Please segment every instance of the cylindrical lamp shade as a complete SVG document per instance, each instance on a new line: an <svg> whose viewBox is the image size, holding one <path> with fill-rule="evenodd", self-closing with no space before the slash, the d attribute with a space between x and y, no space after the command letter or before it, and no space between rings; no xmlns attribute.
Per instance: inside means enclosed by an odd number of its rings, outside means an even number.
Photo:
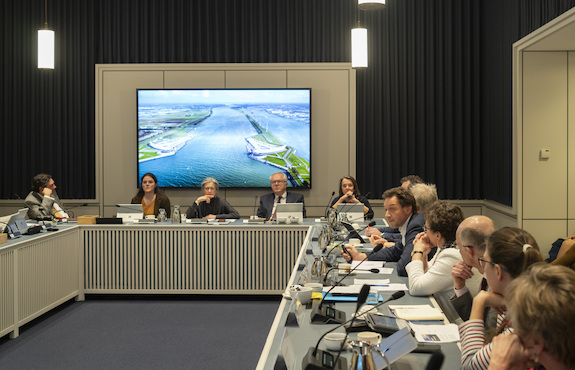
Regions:
<svg viewBox="0 0 575 370"><path fill-rule="evenodd" d="M55 36L53 30L41 29L43 30L38 30L38 68L50 69L54 69L54 44Z"/></svg>
<svg viewBox="0 0 575 370"><path fill-rule="evenodd" d="M381 9L385 7L386 1L384 0L358 0L358 7L363 10L374 10Z"/></svg>
<svg viewBox="0 0 575 370"><path fill-rule="evenodd" d="M354 28L351 30L352 54L352 68L360 68L368 66L368 55L367 32L367 28Z"/></svg>

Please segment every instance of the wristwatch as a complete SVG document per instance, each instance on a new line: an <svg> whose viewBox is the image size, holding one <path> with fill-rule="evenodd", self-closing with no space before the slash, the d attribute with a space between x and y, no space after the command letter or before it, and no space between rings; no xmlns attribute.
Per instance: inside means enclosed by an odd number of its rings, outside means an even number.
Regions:
<svg viewBox="0 0 575 370"><path fill-rule="evenodd" d="M412 257L417 253L419 253L423 255L424 253L421 251L412 251L411 255Z"/></svg>

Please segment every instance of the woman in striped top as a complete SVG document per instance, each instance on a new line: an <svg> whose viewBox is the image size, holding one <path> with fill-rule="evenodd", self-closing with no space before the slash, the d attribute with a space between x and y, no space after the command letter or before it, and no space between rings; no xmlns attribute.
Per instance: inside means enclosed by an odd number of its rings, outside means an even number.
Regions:
<svg viewBox="0 0 575 370"><path fill-rule="evenodd" d="M512 329L506 319L504 310L506 305L503 294L508 285L532 264L543 260L536 242L532 235L522 229L509 227L505 227L494 232L488 240L485 255L479 258L479 262L485 270L484 275L491 291L481 291L474 299L470 319L459 327L461 339L462 363L462 369L488 369L491 355L491 339L502 332L511 332ZM491 307L497 310L500 314L498 318L498 327L495 332L486 335L483 318L486 307Z"/></svg>

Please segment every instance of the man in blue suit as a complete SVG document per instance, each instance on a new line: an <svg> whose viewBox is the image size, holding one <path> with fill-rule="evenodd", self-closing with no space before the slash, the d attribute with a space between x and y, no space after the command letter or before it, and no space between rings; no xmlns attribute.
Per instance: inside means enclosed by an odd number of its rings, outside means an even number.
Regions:
<svg viewBox="0 0 575 370"><path fill-rule="evenodd" d="M260 198L260 205L257 212L257 216L260 218L264 218L267 220L271 220L275 218L276 205L279 203L303 203L303 217L306 218L306 213L304 199L303 195L286 191L287 187L287 175L283 172L276 172L270 176L270 183L273 193L267 194Z"/></svg>
<svg viewBox="0 0 575 370"><path fill-rule="evenodd" d="M411 260L411 254L413 250L413 241L418 233L422 232L425 222L423 213L417 213L416 201L413 195L409 190L399 187L386 190L383 195L384 201L384 206L386 211L385 216L390 226L398 229L402 237L391 246L383 249L369 256L368 260L397 262L397 273L401 276L408 276L405 267ZM351 253L351 258L346 254L343 256L348 260L363 260L368 256L364 253L360 253L353 247L349 246L345 248ZM380 239L385 246L386 239Z"/></svg>

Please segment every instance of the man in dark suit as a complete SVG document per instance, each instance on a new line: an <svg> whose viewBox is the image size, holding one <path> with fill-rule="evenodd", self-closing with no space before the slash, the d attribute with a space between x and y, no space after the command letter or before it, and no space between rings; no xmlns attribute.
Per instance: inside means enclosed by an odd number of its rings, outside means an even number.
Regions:
<svg viewBox="0 0 575 370"><path fill-rule="evenodd" d="M276 205L279 203L303 203L303 217L306 218L306 213L304 199L303 195L286 191L287 187L287 175L283 172L276 172L270 176L270 183L273 193L267 194L260 198L260 205L257 212L257 216L260 218L264 218L267 220L271 220L275 218Z"/></svg>
<svg viewBox="0 0 575 370"><path fill-rule="evenodd" d="M458 228L456 235L456 242L463 260L458 262L453 266L452 275L454 282L454 290L455 294L451 297L451 302L453 306L464 321L468 320L470 315L473 297L479 290L487 287L483 277L484 269L479 263L478 259L484 255L488 238L494 232L495 228L493 221L489 218L485 216L472 216L465 219Z"/></svg>
<svg viewBox="0 0 575 370"><path fill-rule="evenodd" d="M386 190L383 195L384 201L384 206L386 211L385 216L391 228L398 228L402 237L390 247L385 247L378 252L370 255L368 260L397 262L397 273L401 276L408 276L405 267L411 260L411 254L413 250L413 241L418 233L422 232L425 221L422 213L417 213L416 201L413 195L409 190L399 187ZM364 253L360 253L353 247L345 247L351 253L351 258L346 254L343 256L348 260L363 260L368 256ZM381 244L385 244L387 240L381 238Z"/></svg>

